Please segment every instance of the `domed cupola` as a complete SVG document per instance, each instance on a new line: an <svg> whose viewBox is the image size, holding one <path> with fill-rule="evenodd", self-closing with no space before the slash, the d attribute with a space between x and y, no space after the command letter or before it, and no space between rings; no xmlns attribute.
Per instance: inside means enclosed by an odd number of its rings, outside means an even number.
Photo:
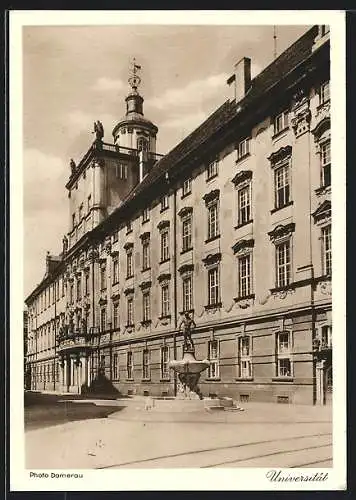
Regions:
<svg viewBox="0 0 356 500"><path fill-rule="evenodd" d="M156 152L156 138L158 130L157 126L145 118L143 112L143 105L144 99L138 92L138 88L141 82L138 72L142 69L136 62L134 58L130 76L128 80L131 88L129 93L125 99L126 103L126 114L114 128L112 133L114 138L114 143L118 146L147 151L154 153Z"/></svg>

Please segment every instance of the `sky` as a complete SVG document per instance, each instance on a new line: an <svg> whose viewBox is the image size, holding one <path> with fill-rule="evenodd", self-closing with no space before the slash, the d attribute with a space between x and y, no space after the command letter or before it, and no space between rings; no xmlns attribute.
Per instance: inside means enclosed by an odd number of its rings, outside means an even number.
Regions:
<svg viewBox="0 0 356 500"><path fill-rule="evenodd" d="M118 25L110 26L23 26L23 155L24 209L24 287L25 297L42 279L45 272L45 257L47 250L54 254L60 253L63 235L68 231L69 217L65 185L69 175L69 162L72 157L78 163L93 141L93 122L99 119L104 125L104 142L112 142L112 128L125 114L125 97L128 92L129 69L133 56L142 67L140 92L144 99L144 115L158 126L157 152L163 154L168 152L225 101L228 95L226 80L233 72L234 64L244 56L251 57L252 78L273 61L274 53L273 26L181 26ZM307 30L308 26L277 26L277 55L281 53Z"/></svg>

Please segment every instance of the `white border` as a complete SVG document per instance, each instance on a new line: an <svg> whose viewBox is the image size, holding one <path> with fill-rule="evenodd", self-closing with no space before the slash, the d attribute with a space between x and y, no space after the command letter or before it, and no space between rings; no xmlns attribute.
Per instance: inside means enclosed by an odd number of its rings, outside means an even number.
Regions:
<svg viewBox="0 0 356 500"><path fill-rule="evenodd" d="M345 260L346 238L345 191L346 177L346 147L345 118L346 114L345 45L345 12L339 11L125 11L10 11L9 66L10 114L9 124L10 134L10 256L11 262L10 285L10 328L11 332L10 353L11 372L10 381L10 417L11 421L10 448L10 489L22 491L75 491L158 490L212 490L321 490L346 489L346 358L345 354L346 318ZM333 176L333 285L334 365L339 367L334 373L333 436L334 453L333 468L328 470L329 478L326 482L294 483L270 483L265 476L266 469L245 468L222 469L146 470L82 470L86 480L64 479L52 479L30 480L25 464L23 418L23 327L22 322L23 300L23 206L22 155L22 27L26 25L112 25L116 24L244 25L294 25L328 24L331 28L332 157L337 159L337 176ZM293 473L320 471L320 469L293 469ZM280 469L287 475L292 469Z"/></svg>

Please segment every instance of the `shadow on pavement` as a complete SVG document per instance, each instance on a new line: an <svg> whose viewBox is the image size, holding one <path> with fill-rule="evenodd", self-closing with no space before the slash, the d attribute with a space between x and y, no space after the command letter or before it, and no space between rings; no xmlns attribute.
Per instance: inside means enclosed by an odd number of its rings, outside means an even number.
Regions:
<svg viewBox="0 0 356 500"><path fill-rule="evenodd" d="M47 394L32 392L25 392L24 403L24 420L25 430L32 430L79 420L105 418L112 413L121 411L125 406L110 405L110 401L106 406L97 406L93 403L85 402L79 405L74 402L64 400L72 400L89 399L88 395L69 395Z"/></svg>

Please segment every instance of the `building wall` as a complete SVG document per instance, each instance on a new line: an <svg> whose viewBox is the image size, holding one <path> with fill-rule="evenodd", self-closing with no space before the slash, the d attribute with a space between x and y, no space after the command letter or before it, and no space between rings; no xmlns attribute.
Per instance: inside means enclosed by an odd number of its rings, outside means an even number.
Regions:
<svg viewBox="0 0 356 500"><path fill-rule="evenodd" d="M282 96L273 111L269 115L255 121L249 130L237 130L233 140L215 150L214 156L198 159L189 172L183 173L178 183L168 184L165 192L157 192L145 198L145 202L130 218L131 228L119 221L111 234L104 234L101 240L81 250L67 261L65 273L66 296L43 310L37 298L34 307L32 335L37 332L37 350L29 352L28 361L42 365L51 364L57 355L52 322L64 315L65 321L79 309L83 318L87 311L88 327L96 327L100 333L96 340L89 371L94 378L101 358L103 372L118 390L124 393L148 393L158 396L174 394L175 386L172 372L168 380L161 380L160 350L163 345L169 346L170 360L182 354L182 338L178 331L183 305L182 278L187 271L193 275L193 309L191 313L196 324L194 339L197 359L209 358L209 342L218 342L218 375L209 378L208 371L200 377L203 395L224 395L239 399L307 403L315 401L315 363L312 341L323 325L331 325L331 292L330 277L325 277L322 262L321 230L330 222L330 216L316 220L313 214L330 198L330 188L320 188L320 130L327 135L330 129L329 103L320 104L318 91L326 75L318 74L299 100L289 95ZM108 159L102 167L89 168L85 179L81 179L77 189L71 190L70 213L92 192L94 204L106 207L105 217L120 203L127 190L116 178L116 160ZM281 231L291 246L291 286L276 287L276 238L278 243ZM275 158L289 164L290 204L275 210ZM239 246L252 255L252 293L247 298L239 296L238 271ZM241 225L238 220L238 179L247 174L243 183L251 188L251 222ZM288 357L291 363L290 375L282 377L278 372L278 334L290 331ZM208 303L208 269L211 264L219 266L220 302L211 308ZM252 368L249 377L240 373L238 348L241 337L249 337ZM208 240L208 207L211 199L218 199L219 229L218 237ZM192 212L192 249L182 253L182 212ZM69 286L81 276L83 290L85 273L90 277L88 293L69 301ZM274 133L273 116L288 109L288 126L278 134ZM170 295L170 314L162 319L161 284L168 284ZM142 270L142 237L150 238L150 268ZM169 258L161 262L161 234L169 230ZM142 362L144 349L150 350L150 378L143 381ZM236 145L245 138L250 138L249 154L238 160ZM150 292L150 321L143 321L143 294ZM213 160L218 161L218 174L207 180L206 166ZM133 352L133 380L127 380L127 354ZM182 185L187 176L192 178L191 194L183 196ZM132 252L134 276L127 277L127 255ZM127 301L133 298L133 324L128 324ZM113 261L119 260L119 281L113 282ZM119 325L113 328L114 304L119 304ZM113 366L114 353L118 355L118 374L114 377ZM161 196L167 194L168 206L162 209ZM102 311L105 311L106 329L101 331ZM105 287L101 282L101 270L105 266ZM149 210L148 221L143 220L143 209ZM36 387L46 388L44 381L35 383ZM137 183L137 178L131 177L128 182ZM129 175L138 175L132 168Z"/></svg>

